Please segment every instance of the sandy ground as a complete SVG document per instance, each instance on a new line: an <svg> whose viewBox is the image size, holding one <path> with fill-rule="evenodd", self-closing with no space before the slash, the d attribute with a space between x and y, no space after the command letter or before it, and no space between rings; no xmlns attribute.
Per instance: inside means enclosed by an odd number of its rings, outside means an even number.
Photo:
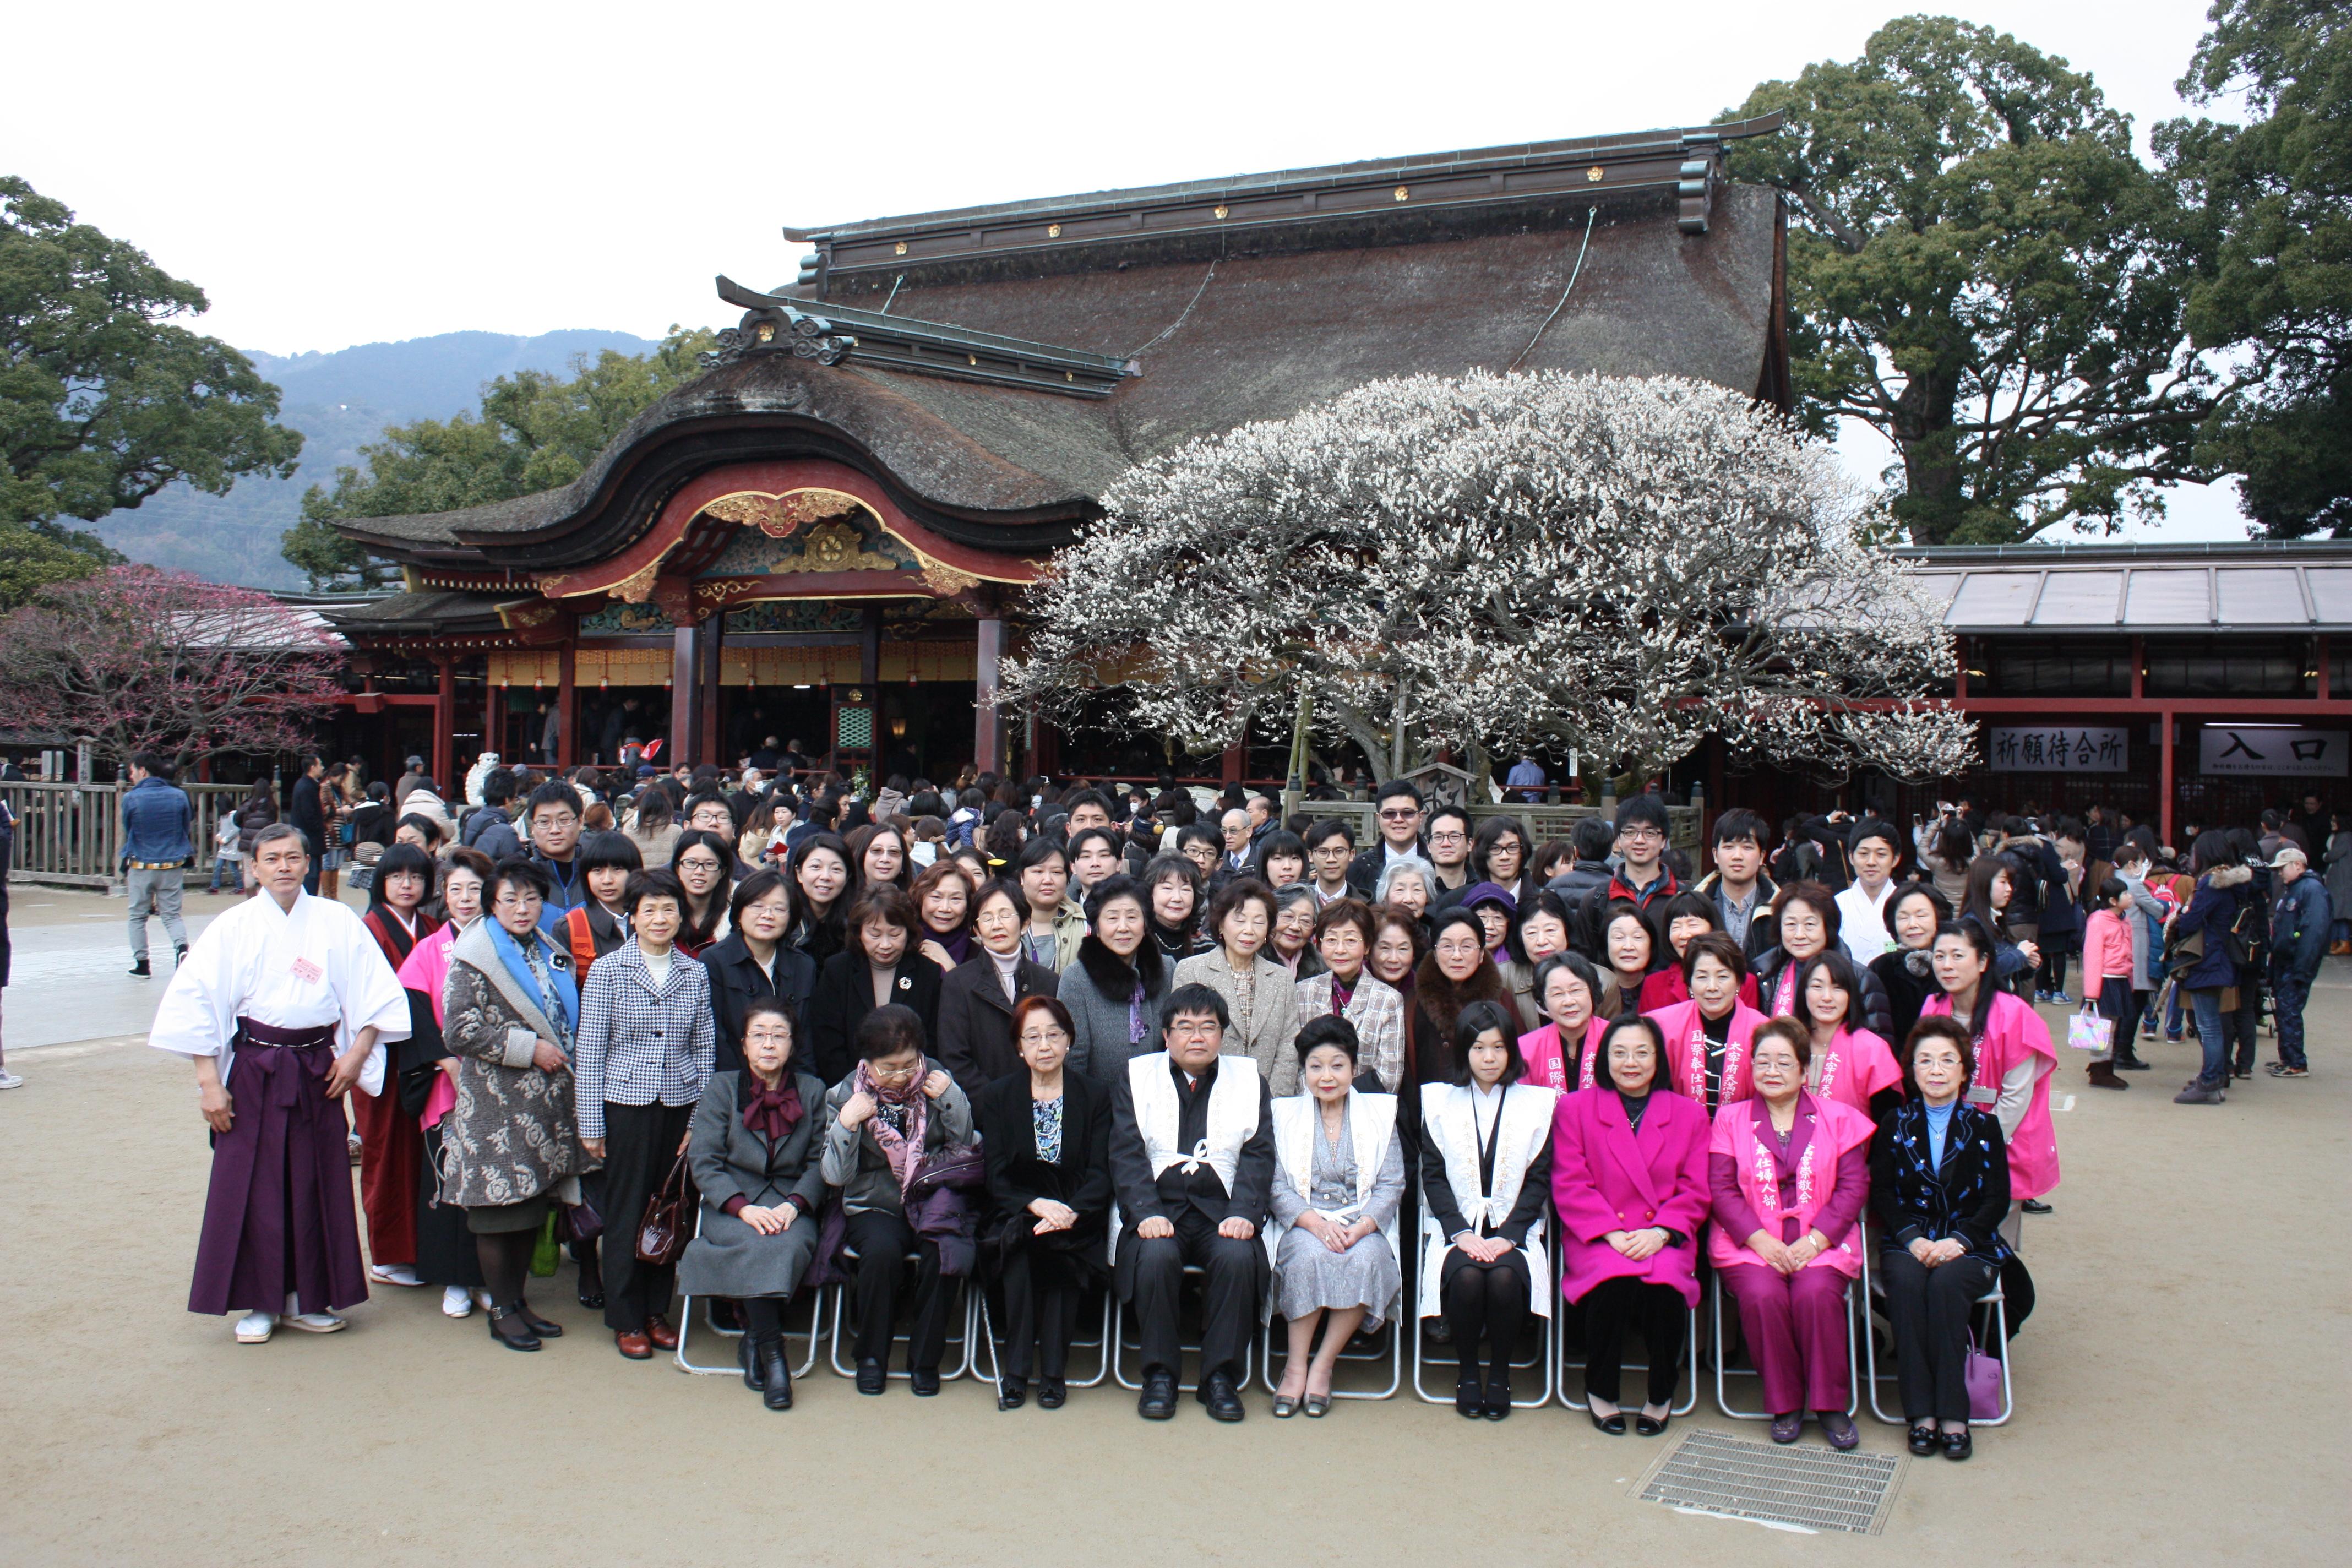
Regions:
<svg viewBox="0 0 2352 1568"><path fill-rule="evenodd" d="M2337 1443L2347 1402L2347 1116L2352 1110L2352 965L2327 975L2313 1007L2314 1079L2241 1084L2222 1109L2172 1107L2189 1050L2159 1045L2131 1093L2088 1091L2074 1067L2056 1091L2066 1184L2026 1236L2041 1305L2015 1346L2021 1411L2011 1426L1981 1432L1974 1461L1907 1460L1884 1536L1798 1535L1633 1501L1638 1480L1669 1443L1605 1437L1560 1407L1477 1425L1414 1400L1339 1405L1327 1421L1272 1421L1261 1392L1240 1427L1216 1426L1188 1400L1172 1424L1145 1425L1115 1388L1076 1392L1065 1410L1000 1414L980 1383L952 1383L939 1399L861 1398L824 1370L801 1382L796 1410L772 1415L736 1381L623 1361L571 1295L571 1270L538 1285L533 1303L573 1330L533 1357L499 1351L476 1320L443 1320L436 1291L381 1289L341 1335L236 1346L225 1321L184 1310L208 1158L188 1068L110 1023L136 1000L59 967L8 992L9 1065L29 1082L0 1099L0 1310L12 1330L0 1353L0 1563L481 1563L507 1557L649 1564L777 1554L814 1563L1262 1562L1454 1563L1470 1531L1484 1563L1562 1563L1605 1553L1658 1563L1891 1561L1927 1549L1986 1563L2344 1562L2351 1519ZM120 927L96 898L18 889L18 939L79 926L84 949L121 954ZM1900 1432L1864 1417L1864 1447L1900 1456ZM1759 1436L1706 1408L1692 1422Z"/></svg>

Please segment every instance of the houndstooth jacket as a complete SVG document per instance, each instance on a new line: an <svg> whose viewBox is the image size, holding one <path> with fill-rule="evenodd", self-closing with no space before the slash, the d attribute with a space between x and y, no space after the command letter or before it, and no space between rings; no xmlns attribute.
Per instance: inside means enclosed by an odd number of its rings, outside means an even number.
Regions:
<svg viewBox="0 0 2352 1568"><path fill-rule="evenodd" d="M715 1062L715 1026L708 972L700 962L673 951L666 981L658 986L637 942L630 940L597 961L583 988L580 1026L573 1065L576 1112L582 1138L603 1139L605 1104L690 1106L698 1101Z"/></svg>

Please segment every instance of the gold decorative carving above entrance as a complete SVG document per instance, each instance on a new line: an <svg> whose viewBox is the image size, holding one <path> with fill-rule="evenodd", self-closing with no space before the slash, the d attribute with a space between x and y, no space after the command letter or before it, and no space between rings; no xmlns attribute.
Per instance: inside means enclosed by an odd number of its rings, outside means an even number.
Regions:
<svg viewBox="0 0 2352 1568"><path fill-rule="evenodd" d="M756 526L772 538L786 539L803 526L864 507L857 498L835 489L807 489L775 497L747 492L722 497L701 509L706 516L744 526Z"/></svg>

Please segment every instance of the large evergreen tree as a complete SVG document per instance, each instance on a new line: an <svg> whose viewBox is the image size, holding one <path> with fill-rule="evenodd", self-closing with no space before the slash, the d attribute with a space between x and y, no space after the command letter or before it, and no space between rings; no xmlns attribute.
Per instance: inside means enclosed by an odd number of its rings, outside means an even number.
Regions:
<svg viewBox="0 0 2352 1568"><path fill-rule="evenodd" d="M1760 84L1736 114L1787 110L1788 130L1731 149L1732 176L1778 186L1790 202L1789 269L1795 367L1806 420L1818 430L1848 417L1874 425L1896 448L1894 515L1916 542L1998 542L2024 539L2054 523L2112 529L2128 515L2158 510L2155 485L2204 476L2192 447L2210 405L2209 378L2190 351L2182 320L2201 230L2185 217L2169 184L2135 157L2126 117L2110 109L2090 78L2000 32L1948 18L1910 16L1874 33L1859 60L1811 64L1794 81Z"/></svg>

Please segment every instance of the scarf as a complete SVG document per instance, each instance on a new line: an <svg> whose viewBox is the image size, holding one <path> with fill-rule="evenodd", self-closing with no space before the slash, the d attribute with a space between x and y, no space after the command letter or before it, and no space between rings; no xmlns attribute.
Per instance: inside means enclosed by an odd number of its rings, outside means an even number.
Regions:
<svg viewBox="0 0 2352 1568"><path fill-rule="evenodd" d="M952 965L959 966L971 956L972 940L967 929L959 929L951 933L942 933L925 925L924 929L926 936L939 943L949 955Z"/></svg>
<svg viewBox="0 0 2352 1568"><path fill-rule="evenodd" d="M898 1184L903 1203L906 1192L919 1169L927 1130L929 1100L923 1091L923 1079L929 1066L928 1061L907 1084L897 1089L882 1089L873 1078L867 1063L860 1061L853 1078L853 1093L867 1093L880 1108L897 1108L903 1113L904 1133L887 1121L880 1109L866 1123Z"/></svg>
<svg viewBox="0 0 2352 1568"><path fill-rule="evenodd" d="M775 1089L765 1087L748 1067L742 1071L743 1123L747 1130L775 1144L788 1138L803 1118L803 1107L793 1076L787 1067Z"/></svg>
<svg viewBox="0 0 2352 1568"><path fill-rule="evenodd" d="M559 1033L558 1044L568 1057L572 1052L579 1016L579 994L572 974L549 963L547 940L543 932L533 929L527 947L496 920L488 921L488 936L510 976L529 994L540 997L541 1010Z"/></svg>

